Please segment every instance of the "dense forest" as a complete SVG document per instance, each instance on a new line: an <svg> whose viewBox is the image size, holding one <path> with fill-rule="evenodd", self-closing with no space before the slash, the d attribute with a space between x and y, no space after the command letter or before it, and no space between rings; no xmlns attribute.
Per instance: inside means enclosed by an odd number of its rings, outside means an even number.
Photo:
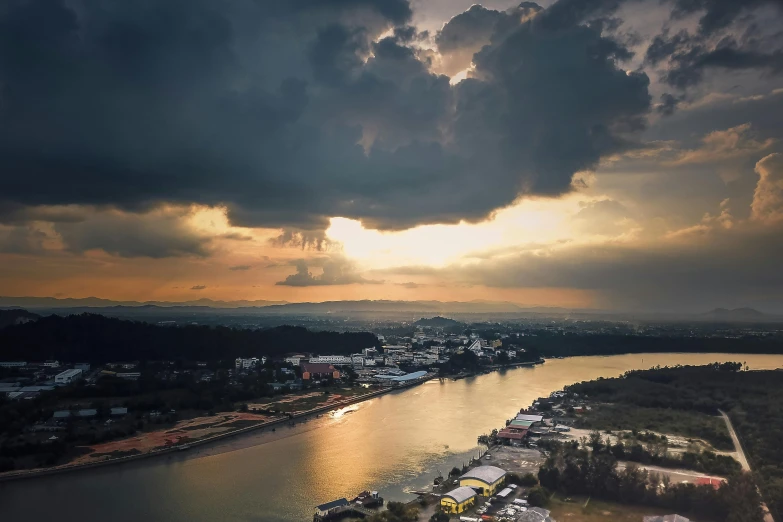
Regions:
<svg viewBox="0 0 783 522"><path fill-rule="evenodd" d="M33 322L13 325L0 329L0 360L40 361L50 359L68 362L84 362L99 363L128 360L173 360L180 359L209 361L252 356L278 356L293 352L328 354L352 354L369 347L380 347L377 337L370 333L313 332L301 327L283 326L260 330L238 329L204 326L159 326L141 322L128 321L91 314L83 314L64 317L56 316L45 317Z"/></svg>
<svg viewBox="0 0 783 522"><path fill-rule="evenodd" d="M744 447L763 497L775 519L780 520L783 515L783 447L780 443L780 437L783 432L783 371L741 371L742 363L727 363L696 367L692 366L631 371L619 378L598 380L569 386L569 391L587 395L590 400L641 409L666 409L717 414L719 409L728 413Z"/></svg>

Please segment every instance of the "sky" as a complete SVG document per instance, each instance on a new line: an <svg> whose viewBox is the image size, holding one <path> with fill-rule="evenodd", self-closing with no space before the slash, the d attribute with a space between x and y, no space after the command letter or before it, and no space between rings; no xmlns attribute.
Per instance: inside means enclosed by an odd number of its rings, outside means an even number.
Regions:
<svg viewBox="0 0 783 522"><path fill-rule="evenodd" d="M630 311L691 312L747 306L783 314L783 3L779 0L559 0L536 3L493 0L481 5L459 0L51 0L9 0L0 9L0 295L182 301L206 298L221 300L318 301L356 299L507 301L523 305Z"/></svg>

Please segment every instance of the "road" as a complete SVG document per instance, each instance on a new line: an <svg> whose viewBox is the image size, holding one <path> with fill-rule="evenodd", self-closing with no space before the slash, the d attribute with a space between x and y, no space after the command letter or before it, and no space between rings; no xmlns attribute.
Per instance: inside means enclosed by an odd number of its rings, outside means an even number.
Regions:
<svg viewBox="0 0 783 522"><path fill-rule="evenodd" d="M750 472L751 468L737 434L727 414L721 410L718 410L725 422L736 449L736 456L742 467L746 471ZM762 502L762 507L765 513L764 522L775 522L768 510L766 504Z"/></svg>

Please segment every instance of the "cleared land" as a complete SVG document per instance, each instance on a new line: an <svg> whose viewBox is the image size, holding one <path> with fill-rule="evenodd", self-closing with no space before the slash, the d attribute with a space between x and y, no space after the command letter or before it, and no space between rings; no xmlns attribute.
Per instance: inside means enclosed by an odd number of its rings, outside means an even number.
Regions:
<svg viewBox="0 0 783 522"><path fill-rule="evenodd" d="M552 518L558 521L571 522L640 522L645 515L663 515L671 513L661 509L619 504L590 499L585 508L586 498L574 498L569 503L555 496L548 507L551 511ZM698 519L691 518L693 522L698 522Z"/></svg>

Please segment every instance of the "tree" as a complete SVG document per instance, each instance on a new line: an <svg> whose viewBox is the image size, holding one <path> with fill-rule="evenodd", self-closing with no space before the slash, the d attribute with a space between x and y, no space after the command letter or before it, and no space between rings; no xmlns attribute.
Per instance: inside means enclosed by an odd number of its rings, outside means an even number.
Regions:
<svg viewBox="0 0 783 522"><path fill-rule="evenodd" d="M437 512L430 517L430 522L449 522L450 518L447 514L441 512Z"/></svg>
<svg viewBox="0 0 783 522"><path fill-rule="evenodd" d="M528 501L531 506L538 507L545 507L548 503L550 498L550 494L547 489L541 486L536 486L531 488L528 494Z"/></svg>
<svg viewBox="0 0 783 522"><path fill-rule="evenodd" d="M462 473L461 469L455 466L449 472L449 477L452 477L461 475Z"/></svg>

